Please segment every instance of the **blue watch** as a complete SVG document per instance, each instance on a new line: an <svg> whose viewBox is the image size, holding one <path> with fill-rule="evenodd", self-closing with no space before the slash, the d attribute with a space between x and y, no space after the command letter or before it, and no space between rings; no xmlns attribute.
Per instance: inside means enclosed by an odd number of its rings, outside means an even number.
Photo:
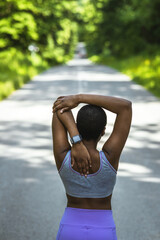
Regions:
<svg viewBox="0 0 160 240"><path fill-rule="evenodd" d="M74 137L70 138L71 143L74 144L78 143L82 141L82 139L81 135L75 135L77 136L72 136Z"/></svg>

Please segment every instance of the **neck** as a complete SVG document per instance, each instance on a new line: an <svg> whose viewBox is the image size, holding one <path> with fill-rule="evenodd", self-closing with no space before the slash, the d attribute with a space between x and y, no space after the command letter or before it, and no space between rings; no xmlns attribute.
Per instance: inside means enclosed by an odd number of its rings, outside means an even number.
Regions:
<svg viewBox="0 0 160 240"><path fill-rule="evenodd" d="M97 145L98 142L93 140L87 141L88 140L83 140L83 143L89 151L90 150L96 149Z"/></svg>

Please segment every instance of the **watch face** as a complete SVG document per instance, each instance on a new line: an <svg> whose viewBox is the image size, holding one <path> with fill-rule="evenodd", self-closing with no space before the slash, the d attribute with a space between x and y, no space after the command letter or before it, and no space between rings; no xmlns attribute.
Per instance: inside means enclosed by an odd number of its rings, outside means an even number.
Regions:
<svg viewBox="0 0 160 240"><path fill-rule="evenodd" d="M71 139L71 142L72 144L80 142L82 139L80 135L75 135L77 136L73 136Z"/></svg>
<svg viewBox="0 0 160 240"><path fill-rule="evenodd" d="M81 138L77 135L76 137L75 135L73 139L75 143L81 140Z"/></svg>

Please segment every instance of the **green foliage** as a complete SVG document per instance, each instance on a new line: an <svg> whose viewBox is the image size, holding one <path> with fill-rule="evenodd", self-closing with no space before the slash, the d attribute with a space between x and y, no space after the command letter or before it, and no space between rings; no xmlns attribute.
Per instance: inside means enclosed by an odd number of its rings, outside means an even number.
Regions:
<svg viewBox="0 0 160 240"><path fill-rule="evenodd" d="M35 22L34 17L30 12L34 9L34 6L30 3L25 0L20 1L16 0L5 0L7 1L2 1L0 4L0 10L1 8L0 15L0 46L1 50L5 50L9 48L10 47L16 47L19 49L23 49L23 51L27 51L28 44L29 42L34 41L38 39L37 27Z"/></svg>
<svg viewBox="0 0 160 240"><path fill-rule="evenodd" d="M27 82L35 75L49 67L48 63L42 59L39 55L35 54L31 56L30 54L24 56L24 54L16 49L12 48L4 52L0 53L0 63L1 61L0 68L0 100L1 100L9 95L16 89L20 88L23 84Z"/></svg>
<svg viewBox="0 0 160 240"><path fill-rule="evenodd" d="M157 96L160 96L160 28L160 19L159 15L160 11L160 0L140 0L142 1L134 0L125 1L125 0L81 0L84 7L78 19L81 26L79 33L81 41L85 41L89 55L93 61L109 65L129 75L131 78L145 87Z"/></svg>
<svg viewBox="0 0 160 240"><path fill-rule="evenodd" d="M2 99L10 94L14 90L20 87L36 74L50 66L66 62L73 56L75 46L77 42L78 30L76 20L77 9L78 7L77 1L57 0L6 0L4 1L0 1L0 99ZM30 52L32 49L34 45L39 52Z"/></svg>
<svg viewBox="0 0 160 240"><path fill-rule="evenodd" d="M160 38L160 20L159 16L160 8L160 4L159 0L144 0L140 1L136 0L128 0L130 1L122 0L123 1L115 0L98 0L94 1L90 0L81 0L84 6L84 10L81 14L80 20L81 24L80 33L81 41L85 41L90 55L99 54L104 53L102 54L113 55L119 57L128 57L129 55L133 55L138 54L147 50L152 49L159 48Z"/></svg>
<svg viewBox="0 0 160 240"><path fill-rule="evenodd" d="M101 59L113 59L121 59L121 64L125 63L125 59L130 62L134 59L140 64L141 68L139 69L130 66L126 69L132 69L132 77L138 81L146 82L143 84L150 89L158 88L158 83L159 71L154 59L158 58L157 52L159 52L160 34L160 19L159 15L160 9L160 0L127 0L38 0L6 0L0 2L0 62L1 78L0 82L1 92L9 92L18 87L24 82L39 71L45 61L45 67L66 62L73 56L75 46L78 40L86 42L86 44L89 55L99 55ZM143 62L143 52L147 54L147 58L152 63L147 71L146 66ZM31 54L28 47L31 45L35 45L39 51ZM133 76L133 69L137 71L139 75ZM144 76L142 81L142 71ZM4 97L9 93L4 93ZM130 57L137 55L139 57ZM154 68L155 74L153 73Z"/></svg>
<svg viewBox="0 0 160 240"><path fill-rule="evenodd" d="M92 56L90 59L94 62L95 62L110 66L117 69L127 75L133 80L139 84L143 86L154 94L158 97L160 97L160 55L158 54L151 56L145 53L143 53L143 54L126 58L116 58L112 56L108 57L104 57L103 55L99 56Z"/></svg>
<svg viewBox="0 0 160 240"><path fill-rule="evenodd" d="M77 26L75 18L77 11L77 2L75 1L68 2L67 0L58 1L54 0L10 0L0 1L0 50L3 51L13 47L28 54L28 46L34 43L39 49L39 53L41 57L45 58L50 64L56 64L62 62L64 62L73 55L74 48L77 41Z"/></svg>

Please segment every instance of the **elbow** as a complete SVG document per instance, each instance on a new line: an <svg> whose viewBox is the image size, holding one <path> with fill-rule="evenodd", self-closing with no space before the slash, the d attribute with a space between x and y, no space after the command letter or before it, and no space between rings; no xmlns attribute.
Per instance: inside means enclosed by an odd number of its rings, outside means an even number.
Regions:
<svg viewBox="0 0 160 240"><path fill-rule="evenodd" d="M132 102L128 100L126 100L125 103L124 108L128 110L132 110Z"/></svg>
<svg viewBox="0 0 160 240"><path fill-rule="evenodd" d="M123 103L123 104L122 108L121 108L119 113L123 113L126 112L128 114L132 114L132 102L128 100L125 100Z"/></svg>
<svg viewBox="0 0 160 240"><path fill-rule="evenodd" d="M131 119L132 117L132 102L131 101L127 101L126 107L124 111L128 116L130 116Z"/></svg>
<svg viewBox="0 0 160 240"><path fill-rule="evenodd" d="M60 120L62 116L61 110L57 110L55 113L58 119Z"/></svg>
<svg viewBox="0 0 160 240"><path fill-rule="evenodd" d="M132 109L132 102L131 101L127 101L128 103L128 108Z"/></svg>

